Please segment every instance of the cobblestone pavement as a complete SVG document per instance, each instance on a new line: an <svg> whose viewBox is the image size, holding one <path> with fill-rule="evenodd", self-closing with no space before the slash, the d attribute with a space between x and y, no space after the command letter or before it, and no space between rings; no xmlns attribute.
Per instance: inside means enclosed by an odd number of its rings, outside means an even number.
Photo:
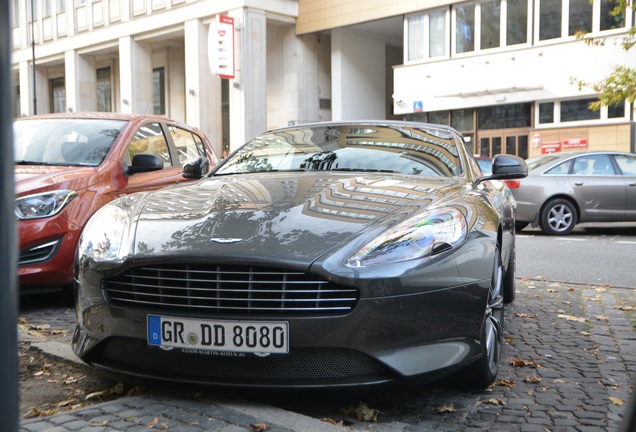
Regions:
<svg viewBox="0 0 636 432"><path fill-rule="evenodd" d="M434 384L406 389L388 389L359 392L268 392L212 390L205 399L195 401L181 396L175 386L163 385L147 394L131 397L47 417L21 421L22 431L147 431L151 420L155 429L179 431L234 431L255 430L250 424L267 422L271 431L299 430L309 431L316 423L301 426L303 417L295 418L296 413L315 419L329 419L343 424L351 430L380 432L463 431L618 431L624 410L636 379L636 289L566 284L535 280L517 280L517 300L506 308L505 344L497 384L486 391L474 392L463 389L456 379L448 379ZM45 307L35 305L20 311L31 323L46 322L54 328L71 329L74 321L74 312L62 306ZM351 408L364 406L376 421L362 421L355 418ZM344 430L324 422L318 422L318 430ZM228 395L258 402L248 403L226 400ZM286 409L270 412L263 408L268 405ZM99 426L100 422L109 419L108 426Z"/></svg>

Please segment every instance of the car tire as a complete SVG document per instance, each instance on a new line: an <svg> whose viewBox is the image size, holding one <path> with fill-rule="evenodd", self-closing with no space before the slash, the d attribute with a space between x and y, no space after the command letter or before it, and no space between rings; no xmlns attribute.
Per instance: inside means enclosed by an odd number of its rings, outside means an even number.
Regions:
<svg viewBox="0 0 636 432"><path fill-rule="evenodd" d="M509 259L507 270L506 270L503 282L503 300L506 305L513 302L516 295L516 248L514 243L513 243Z"/></svg>
<svg viewBox="0 0 636 432"><path fill-rule="evenodd" d="M480 359L468 366L465 372L466 382L473 388L484 389L491 385L497 377L503 342L504 314L504 306L503 269L498 247L495 252L495 260L491 285L488 296L488 302L485 310L481 333L482 355Z"/></svg>
<svg viewBox="0 0 636 432"><path fill-rule="evenodd" d="M545 204L541 212L540 221L540 226L543 232L550 235L567 235L571 233L578 220L577 210L569 200L558 198L549 201Z"/></svg>
<svg viewBox="0 0 636 432"><path fill-rule="evenodd" d="M515 222L515 231L517 232L521 231L526 228L529 224L528 222Z"/></svg>

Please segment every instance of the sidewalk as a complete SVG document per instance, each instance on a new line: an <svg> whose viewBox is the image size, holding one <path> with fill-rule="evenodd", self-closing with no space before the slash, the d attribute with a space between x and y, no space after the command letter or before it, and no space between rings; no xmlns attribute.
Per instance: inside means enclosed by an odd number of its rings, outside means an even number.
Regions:
<svg viewBox="0 0 636 432"><path fill-rule="evenodd" d="M227 398L221 389L215 396L196 400L175 395L167 384L161 391L138 395L50 416L21 421L21 431L120 431L131 432L155 430L186 431L255 431L266 424L268 431L362 431L387 432L496 430L501 431L618 431L636 376L636 290L538 281L517 280L517 300L506 309L505 339L497 385L485 392L468 392L444 382L405 391L371 391L364 395L368 406L378 411L377 422L363 422L342 413L342 401L348 398L344 390L332 397L297 395L278 400L270 397L269 404ZM54 355L77 360L66 344L58 342L32 342L35 346ZM32 322L45 318L51 325L68 326L73 317L52 315L49 310L31 312L27 318ZM344 420L347 428L326 423L322 418Z"/></svg>

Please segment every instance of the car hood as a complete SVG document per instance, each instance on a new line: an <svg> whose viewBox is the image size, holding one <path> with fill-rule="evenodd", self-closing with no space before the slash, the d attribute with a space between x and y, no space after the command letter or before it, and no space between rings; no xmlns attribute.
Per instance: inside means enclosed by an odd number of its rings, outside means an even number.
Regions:
<svg viewBox="0 0 636 432"><path fill-rule="evenodd" d="M20 196L30 193L34 193L65 188L75 190L80 190L89 187L97 181L96 176L96 168L92 167L47 166L45 165L33 165L23 166L19 165L14 167L14 179L16 196Z"/></svg>
<svg viewBox="0 0 636 432"><path fill-rule="evenodd" d="M350 247L358 248L387 228L437 203L443 198L461 190L461 183L452 178L418 178L414 176L358 175L335 175L325 172L284 174L238 175L205 179L196 183L162 190L146 195L142 203L135 204L139 218L135 236L134 249L136 258L156 259L162 256L186 260L215 256L215 260L239 261L248 258L254 263L266 256L268 262L279 260L288 264L306 265L334 248Z"/></svg>

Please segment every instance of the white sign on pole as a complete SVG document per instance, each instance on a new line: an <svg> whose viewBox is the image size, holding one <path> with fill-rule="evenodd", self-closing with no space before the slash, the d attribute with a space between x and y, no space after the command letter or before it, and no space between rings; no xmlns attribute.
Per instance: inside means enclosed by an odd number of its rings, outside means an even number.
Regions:
<svg viewBox="0 0 636 432"><path fill-rule="evenodd" d="M220 76L220 78L229 79L234 78L234 19L231 17L219 15L218 21L210 24L208 39L208 55L211 72Z"/></svg>

